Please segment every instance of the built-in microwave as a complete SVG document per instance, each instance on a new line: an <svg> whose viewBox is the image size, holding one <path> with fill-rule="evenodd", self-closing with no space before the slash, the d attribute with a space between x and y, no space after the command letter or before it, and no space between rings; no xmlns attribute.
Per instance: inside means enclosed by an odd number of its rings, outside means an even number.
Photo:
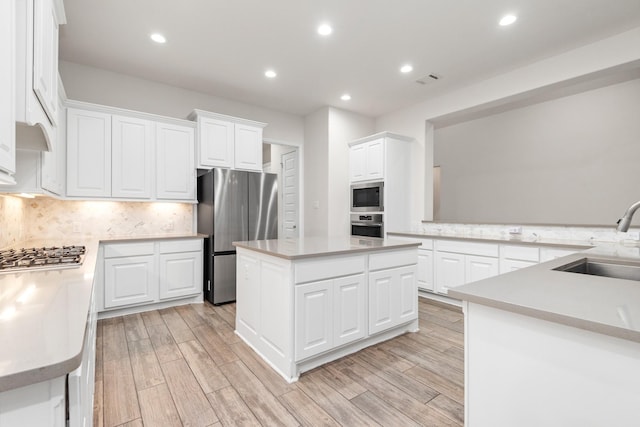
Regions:
<svg viewBox="0 0 640 427"><path fill-rule="evenodd" d="M380 212L384 211L384 182L370 182L372 183L351 184L351 212Z"/></svg>

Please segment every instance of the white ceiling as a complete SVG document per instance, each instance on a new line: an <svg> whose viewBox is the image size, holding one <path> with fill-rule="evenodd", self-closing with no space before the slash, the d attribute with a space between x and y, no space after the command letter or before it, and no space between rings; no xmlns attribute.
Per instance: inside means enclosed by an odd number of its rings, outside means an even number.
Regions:
<svg viewBox="0 0 640 427"><path fill-rule="evenodd" d="M60 29L60 59L135 76L238 101L305 116L323 106L329 105L375 117L568 50L640 26L640 0L181 0L64 0L67 24ZM518 14L518 21L510 27L498 27L497 20L508 12ZM324 38L315 33L317 26L326 20L335 29L331 36ZM443 75L440 81L422 86L414 81L430 73ZM161 32L169 40L163 45L154 44L148 37L153 32ZM415 71L403 76L398 69L405 63L412 63ZM278 71L277 79L269 80L263 76L267 67ZM341 101L340 97L345 91L352 95L352 101Z"/></svg>

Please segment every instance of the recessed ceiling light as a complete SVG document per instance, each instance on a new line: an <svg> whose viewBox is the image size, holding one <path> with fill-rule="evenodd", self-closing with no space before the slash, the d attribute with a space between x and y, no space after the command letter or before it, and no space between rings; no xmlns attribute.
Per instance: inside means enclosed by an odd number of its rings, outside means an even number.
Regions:
<svg viewBox="0 0 640 427"><path fill-rule="evenodd" d="M348 94L344 94L341 96L341 100L346 101L347 101L351 100L351 96Z"/></svg>
<svg viewBox="0 0 640 427"><path fill-rule="evenodd" d="M501 26L507 26L513 24L517 19L518 18L514 15L508 14L510 15L506 15L500 19L499 24Z"/></svg>
<svg viewBox="0 0 640 427"><path fill-rule="evenodd" d="M330 35L333 31L333 28L329 25L325 23L325 24L320 25L317 30L318 34L323 35L321 36L326 36Z"/></svg>
<svg viewBox="0 0 640 427"><path fill-rule="evenodd" d="M154 42L161 44L166 43L166 38L162 35L158 33L153 33L155 34L151 34L150 37Z"/></svg>
<svg viewBox="0 0 640 427"><path fill-rule="evenodd" d="M410 65L408 64L404 64L400 69L401 72L404 73L408 73L412 71L413 69L414 68Z"/></svg>
<svg viewBox="0 0 640 427"><path fill-rule="evenodd" d="M270 69L265 72L265 76L268 78L274 78L278 75L277 74L275 71Z"/></svg>

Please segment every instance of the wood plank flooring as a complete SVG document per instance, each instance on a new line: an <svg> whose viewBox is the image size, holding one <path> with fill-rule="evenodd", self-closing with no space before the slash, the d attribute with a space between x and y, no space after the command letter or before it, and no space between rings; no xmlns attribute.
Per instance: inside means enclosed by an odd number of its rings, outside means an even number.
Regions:
<svg viewBox="0 0 640 427"><path fill-rule="evenodd" d="M235 304L216 307L208 303L188 305L98 321L94 422L95 427L137 426L462 426L464 390L463 359L463 317L460 310L420 298L420 332L407 334L363 350L303 374L296 384L288 384L234 334Z"/></svg>

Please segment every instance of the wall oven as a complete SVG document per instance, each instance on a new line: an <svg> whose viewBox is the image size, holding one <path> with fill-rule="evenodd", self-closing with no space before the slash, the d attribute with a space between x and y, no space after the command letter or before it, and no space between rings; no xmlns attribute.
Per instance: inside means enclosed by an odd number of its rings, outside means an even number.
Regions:
<svg viewBox="0 0 640 427"><path fill-rule="evenodd" d="M376 237L380 238L384 237L384 233L383 214L351 214L351 235L355 236Z"/></svg>
<svg viewBox="0 0 640 427"><path fill-rule="evenodd" d="M351 185L351 193L350 197L351 201L351 212L380 212L384 211L384 182L373 182L369 183L355 184Z"/></svg>

